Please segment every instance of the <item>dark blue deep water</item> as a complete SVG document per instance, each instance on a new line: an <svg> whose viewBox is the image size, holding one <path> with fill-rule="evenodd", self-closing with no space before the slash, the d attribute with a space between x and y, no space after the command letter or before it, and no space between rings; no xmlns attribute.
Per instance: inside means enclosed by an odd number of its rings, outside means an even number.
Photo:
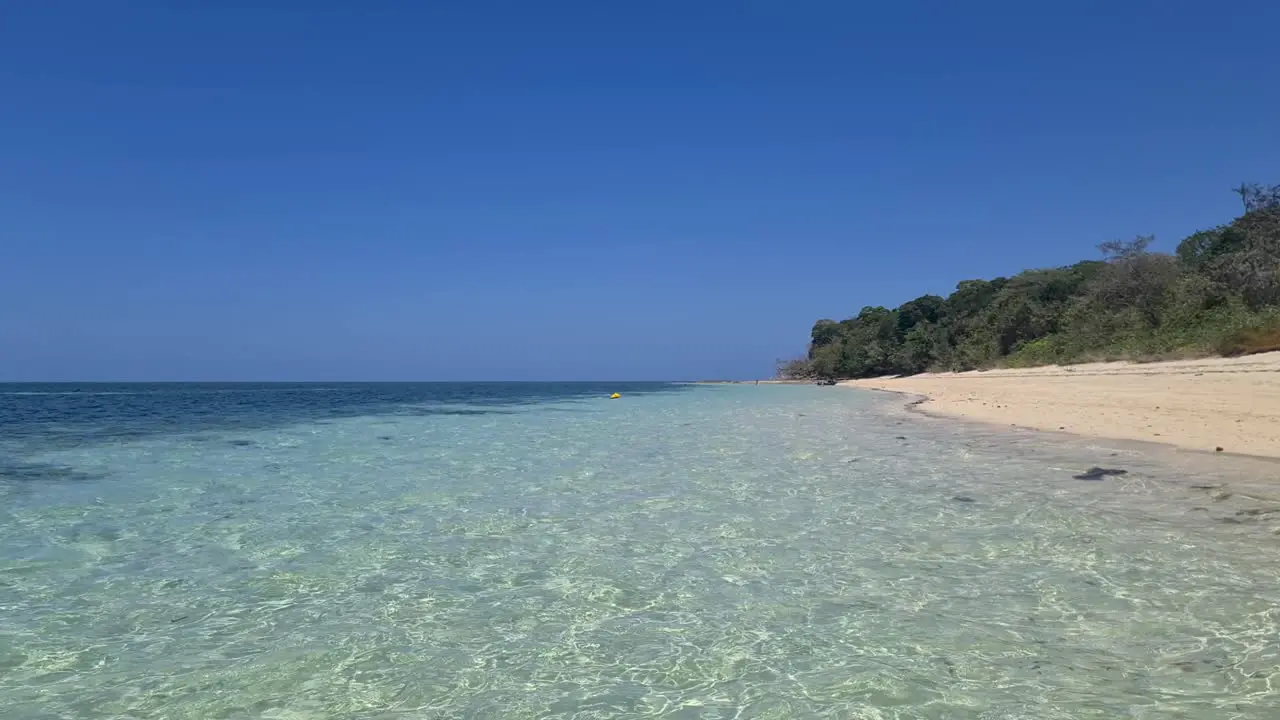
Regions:
<svg viewBox="0 0 1280 720"><path fill-rule="evenodd" d="M631 394L680 391L688 386L659 383L487 383L98 383L0 384L0 437L39 442L63 437L67 443L119 440L152 435L227 429L255 429L294 423L373 415L480 414L541 403L603 398L615 392Z"/></svg>

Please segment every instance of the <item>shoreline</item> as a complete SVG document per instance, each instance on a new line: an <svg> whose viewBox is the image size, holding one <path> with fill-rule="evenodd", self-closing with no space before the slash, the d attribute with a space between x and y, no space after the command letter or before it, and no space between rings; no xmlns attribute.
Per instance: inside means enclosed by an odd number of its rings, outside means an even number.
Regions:
<svg viewBox="0 0 1280 720"><path fill-rule="evenodd" d="M1154 443L1207 453L1280 459L1280 351L1261 355L1141 364L1124 362L946 373L842 381L843 387L892 392L911 397L907 408L929 416L971 420L983 423L1105 439Z"/></svg>

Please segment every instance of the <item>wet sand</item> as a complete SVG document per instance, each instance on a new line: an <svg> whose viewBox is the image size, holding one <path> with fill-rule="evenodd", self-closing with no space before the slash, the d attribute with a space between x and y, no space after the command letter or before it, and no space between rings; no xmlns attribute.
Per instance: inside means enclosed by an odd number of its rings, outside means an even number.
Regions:
<svg viewBox="0 0 1280 720"><path fill-rule="evenodd" d="M1162 443L1188 449L1280 458L1280 352L1235 358L1222 358L1142 364L1104 363L853 380L840 383L849 387L893 391L925 397L921 409L933 414L1049 431L1062 431L1094 437Z"/></svg>

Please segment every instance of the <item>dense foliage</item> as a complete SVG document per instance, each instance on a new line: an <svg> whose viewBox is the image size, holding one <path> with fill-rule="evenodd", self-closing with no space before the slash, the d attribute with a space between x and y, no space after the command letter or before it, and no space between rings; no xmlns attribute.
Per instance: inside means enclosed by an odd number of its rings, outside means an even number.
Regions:
<svg viewBox="0 0 1280 720"><path fill-rule="evenodd" d="M1107 359L1147 359L1215 354L1232 354L1280 349L1280 186L1243 185L1237 189L1245 212L1229 224L1195 233L1181 242L1173 255L1149 251L1150 236L1101 244L1102 258L1057 268L1028 270L1008 278L962 281L948 298L925 294L896 308L864 307L856 316L840 321L820 320L813 326L808 356L779 365L780 376L796 378L864 377L938 370L965 370L1001 366L1023 366Z"/></svg>

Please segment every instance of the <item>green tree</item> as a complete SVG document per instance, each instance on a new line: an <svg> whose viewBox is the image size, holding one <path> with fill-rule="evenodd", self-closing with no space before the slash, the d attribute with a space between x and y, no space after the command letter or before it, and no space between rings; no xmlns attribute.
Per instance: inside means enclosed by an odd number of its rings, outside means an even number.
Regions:
<svg viewBox="0 0 1280 720"><path fill-rule="evenodd" d="M1192 234L1180 243L1174 255L1152 252L1152 236L1100 244L1103 260L1084 261L1065 267L1028 270L1009 278L961 281L947 298L924 294L893 309L870 305L844 321L820 320L812 328L807 360L810 371L826 378L915 373L930 369L973 369L1004 363L1018 365L1070 361L1092 357L1142 357L1172 352L1203 352L1213 348L1230 348L1231 353L1280 344L1280 187L1244 183L1234 191L1240 195L1245 213L1230 223Z"/></svg>

